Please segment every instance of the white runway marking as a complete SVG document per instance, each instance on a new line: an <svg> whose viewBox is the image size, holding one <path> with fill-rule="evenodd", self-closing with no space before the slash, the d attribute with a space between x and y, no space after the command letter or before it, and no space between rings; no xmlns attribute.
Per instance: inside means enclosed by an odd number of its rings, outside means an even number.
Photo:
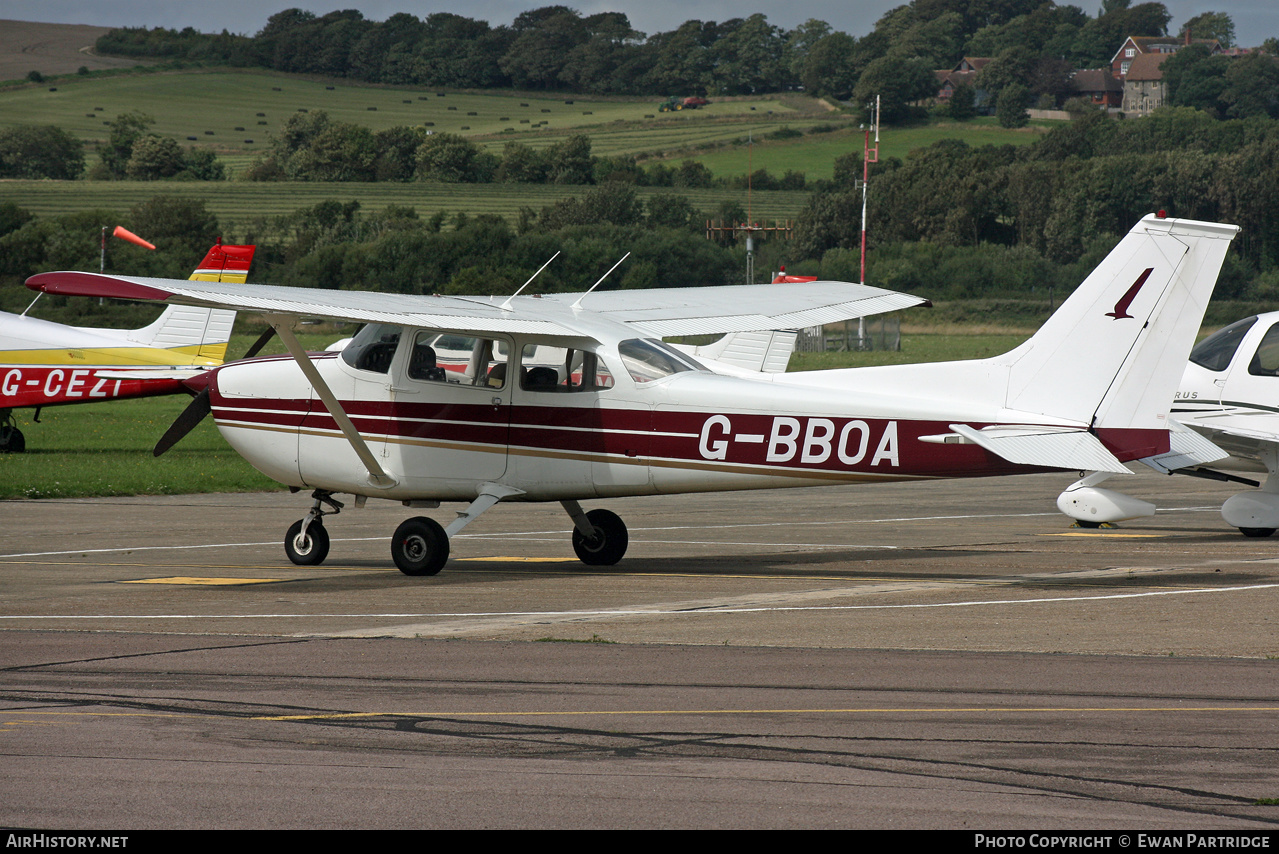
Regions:
<svg viewBox="0 0 1279 854"><path fill-rule="evenodd" d="M580 620L584 619L635 616L693 616L740 613L838 611L902 610L968 607L1035 605L1069 602L1086 602L1166 596L1243 592L1279 588L1279 584L1261 584L1233 587L1168 590L1086 596L1051 597L1027 599L962 601L932 603L869 605L824 605L719 607L711 604L701 607L644 608L559 611L526 611L413 613L403 612L365 613L315 613L195 614L103 615L42 615L0 616L0 620L27 620L48 619L71 620L106 619L141 620L170 619L310 619L327 618L350 619L406 619L547 618Z"/></svg>

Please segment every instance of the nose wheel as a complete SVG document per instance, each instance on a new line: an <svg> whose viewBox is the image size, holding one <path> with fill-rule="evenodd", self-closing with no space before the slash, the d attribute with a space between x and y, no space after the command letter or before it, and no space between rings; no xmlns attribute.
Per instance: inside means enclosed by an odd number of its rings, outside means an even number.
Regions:
<svg viewBox="0 0 1279 854"><path fill-rule="evenodd" d="M327 556L330 545L330 538L322 523L317 519L313 520L303 534L303 520L294 523L288 530L284 544L287 556L296 565L319 565Z"/></svg>

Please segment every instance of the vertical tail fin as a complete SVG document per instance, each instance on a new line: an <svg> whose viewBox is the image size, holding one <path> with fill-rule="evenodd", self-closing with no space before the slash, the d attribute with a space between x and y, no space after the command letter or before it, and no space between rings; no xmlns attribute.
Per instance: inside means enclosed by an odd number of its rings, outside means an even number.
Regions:
<svg viewBox="0 0 1279 854"><path fill-rule="evenodd" d="M1166 429L1166 416L1229 245L1239 229L1233 225L1160 218L1150 214L1141 220L1029 341L995 361L1008 369L1007 409L1087 422L1093 427Z"/></svg>
<svg viewBox="0 0 1279 854"><path fill-rule="evenodd" d="M207 281L235 283L245 283L255 250L255 245L229 245L217 244L210 249L201 263L190 277L190 281Z"/></svg>
<svg viewBox="0 0 1279 854"><path fill-rule="evenodd" d="M218 362L223 361L235 317L234 311L183 306L169 306L157 320L148 326L129 333L129 339L140 344L168 349L183 348L187 353ZM229 245L217 244L210 249L189 280L245 283L255 250L254 245Z"/></svg>

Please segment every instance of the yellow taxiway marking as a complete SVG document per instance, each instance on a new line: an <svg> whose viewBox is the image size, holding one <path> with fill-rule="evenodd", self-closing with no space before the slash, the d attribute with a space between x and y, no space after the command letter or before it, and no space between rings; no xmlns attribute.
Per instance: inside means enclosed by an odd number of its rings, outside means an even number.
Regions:
<svg viewBox="0 0 1279 854"><path fill-rule="evenodd" d="M279 582L285 579L265 578L237 578L215 577L197 577L178 576L159 578L126 580L118 583L131 584L158 584L181 585L217 586L255 584Z"/></svg>

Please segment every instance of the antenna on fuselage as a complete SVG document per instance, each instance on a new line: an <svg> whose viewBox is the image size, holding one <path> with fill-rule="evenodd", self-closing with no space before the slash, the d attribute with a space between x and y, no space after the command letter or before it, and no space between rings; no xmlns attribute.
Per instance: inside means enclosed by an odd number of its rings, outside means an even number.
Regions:
<svg viewBox="0 0 1279 854"><path fill-rule="evenodd" d="M546 262L513 294L499 307L504 310L509 309L511 301L517 296L560 254L562 250L557 250L557 252Z"/></svg>
<svg viewBox="0 0 1279 854"><path fill-rule="evenodd" d="M575 309L579 307L582 300L597 287L624 261L628 258L631 253L629 251L617 262L589 289L578 298L571 307Z"/></svg>

